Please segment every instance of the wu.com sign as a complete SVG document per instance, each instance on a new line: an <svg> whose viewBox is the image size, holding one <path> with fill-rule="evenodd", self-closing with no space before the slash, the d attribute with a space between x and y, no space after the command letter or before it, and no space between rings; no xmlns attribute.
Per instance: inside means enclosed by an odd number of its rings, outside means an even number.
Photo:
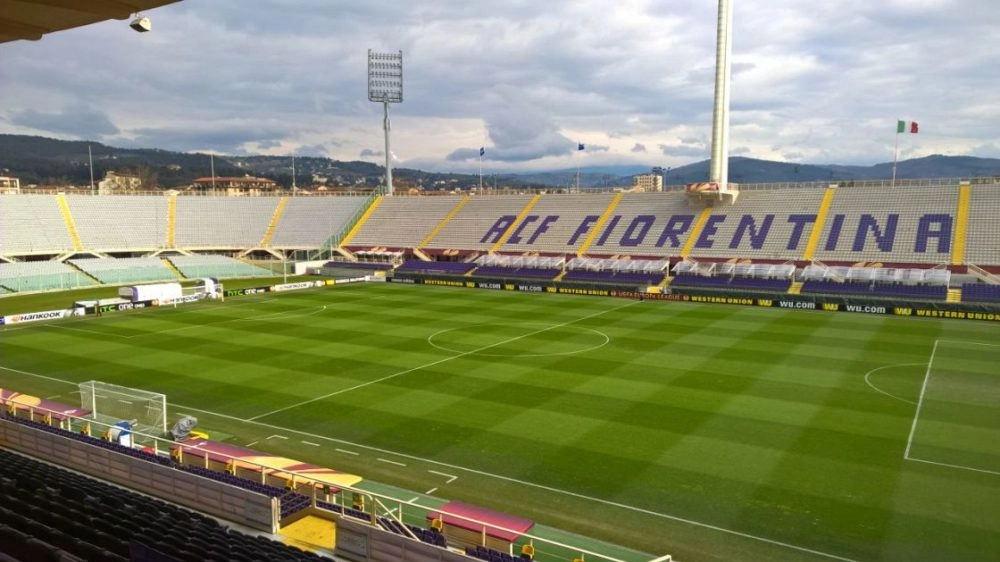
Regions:
<svg viewBox="0 0 1000 562"><path fill-rule="evenodd" d="M60 310L33 312L4 316L1 323L6 325L41 321L59 319L74 316L83 315L83 309L64 309Z"/></svg>

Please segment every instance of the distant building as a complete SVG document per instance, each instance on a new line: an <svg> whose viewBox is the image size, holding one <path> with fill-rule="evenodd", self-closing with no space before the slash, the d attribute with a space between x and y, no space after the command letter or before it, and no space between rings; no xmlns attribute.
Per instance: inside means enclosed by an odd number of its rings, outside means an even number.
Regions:
<svg viewBox="0 0 1000 562"><path fill-rule="evenodd" d="M277 189L277 183L270 179L247 176L241 177L201 177L194 180L193 185L194 192L232 196L252 196L274 194Z"/></svg>
<svg viewBox="0 0 1000 562"><path fill-rule="evenodd" d="M20 183L19 178L4 176L0 176L0 194L20 194Z"/></svg>
<svg viewBox="0 0 1000 562"><path fill-rule="evenodd" d="M119 174L108 170L104 179L99 181L97 186L99 195L118 194L137 191L141 186L141 180L138 176Z"/></svg>
<svg viewBox="0 0 1000 562"><path fill-rule="evenodd" d="M633 177L633 189L629 191L660 192L663 190L663 179L661 175L655 174L641 174Z"/></svg>

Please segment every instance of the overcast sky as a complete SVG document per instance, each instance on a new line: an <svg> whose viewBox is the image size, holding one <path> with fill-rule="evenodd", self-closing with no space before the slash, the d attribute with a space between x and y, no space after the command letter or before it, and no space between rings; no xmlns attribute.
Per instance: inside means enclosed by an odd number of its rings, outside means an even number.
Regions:
<svg viewBox="0 0 1000 562"><path fill-rule="evenodd" d="M152 33L134 33L125 21L112 21L47 36L40 41L0 44L0 132L95 140L117 146L228 153L324 155L337 159L379 161L383 152L380 105L367 101L367 49L404 51L404 103L392 106L392 143L397 165L437 170L478 170L480 145L486 148L485 168L497 172L614 164L677 166L708 158L711 129L717 1L711 0L425 0L186 0L147 13L154 25ZM919 121L920 133L899 136L900 158L937 154L1000 157L1000 0L734 0L731 154L792 162L866 164L891 160L897 119Z"/></svg>

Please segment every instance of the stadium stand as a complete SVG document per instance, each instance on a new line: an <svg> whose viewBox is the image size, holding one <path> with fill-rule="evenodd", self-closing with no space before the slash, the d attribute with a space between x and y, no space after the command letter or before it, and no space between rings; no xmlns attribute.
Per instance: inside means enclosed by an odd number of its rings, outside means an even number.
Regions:
<svg viewBox="0 0 1000 562"><path fill-rule="evenodd" d="M1000 285L996 285L981 283L963 283L961 287L962 300L972 302L985 302L989 303L996 302L1000 302Z"/></svg>
<svg viewBox="0 0 1000 562"><path fill-rule="evenodd" d="M429 262L418 260L410 260L395 269L397 273L411 273L428 274L451 275L464 275L469 272L475 267L475 263L457 262L439 262L435 261Z"/></svg>
<svg viewBox="0 0 1000 562"><path fill-rule="evenodd" d="M958 192L957 188L919 187L901 187L891 190L872 190L852 188L838 189L832 202L816 253L815 258L823 262L844 261L879 261L883 262L941 264L950 262L954 215L958 200Z"/></svg>
<svg viewBox="0 0 1000 562"><path fill-rule="evenodd" d="M241 561L263 560L296 561L325 560L317 555L296 549L266 538L248 535L223 526L215 519L5 450L0 448L0 491L11 500L0 507L0 551L24 561L66 560L65 553L83 560L118 562L132 559L135 550L149 550L178 561L226 560Z"/></svg>
<svg viewBox="0 0 1000 562"><path fill-rule="evenodd" d="M269 270L258 267L227 256L217 255L178 255L167 258L186 278L206 278L210 277L221 278L269 276L274 274Z"/></svg>
<svg viewBox="0 0 1000 562"><path fill-rule="evenodd" d="M512 195L508 196L477 196L469 200L457 215L444 225L434 238L427 244L427 248L440 249L457 249L479 251L488 251L495 246L525 209L537 196L529 195ZM433 222L435 227L444 217L443 215ZM381 206L369 221L374 220L381 210Z"/></svg>
<svg viewBox="0 0 1000 562"><path fill-rule="evenodd" d="M126 195L110 197L76 195L67 197L68 206L71 211L84 249L103 252L126 251L132 252L153 251L166 247L167 231L168 197L130 196Z"/></svg>
<svg viewBox="0 0 1000 562"><path fill-rule="evenodd" d="M1000 263L1000 229L997 224L1000 220L1000 185L972 185L970 195L969 220L966 244L965 263L983 266L994 266L994 273L1000 273L1000 269L995 269Z"/></svg>
<svg viewBox="0 0 1000 562"><path fill-rule="evenodd" d="M0 195L0 255L58 254L74 250L73 242L54 195Z"/></svg>
<svg viewBox="0 0 1000 562"><path fill-rule="evenodd" d="M726 220L718 223L711 223L715 230L712 234L704 230L692 248L691 257L698 258L740 258L780 260L797 259L801 257L814 224L806 221L806 217L815 217L825 192L822 188L795 190L793 198L786 190L764 190L743 192L733 209L713 209L713 217L727 216ZM714 244L708 245L708 240L714 240Z"/></svg>
<svg viewBox="0 0 1000 562"><path fill-rule="evenodd" d="M581 224L592 221L596 223L612 203L621 198L609 193L591 194L547 194L542 196L511 234L500 250L504 252L540 252L561 254L572 252L581 247L587 237L579 236L571 243L575 233Z"/></svg>
<svg viewBox="0 0 1000 562"><path fill-rule="evenodd" d="M382 247L391 248L411 248L419 245L463 198L452 196L418 197L401 196L384 198L380 206L361 227L350 242L352 248Z"/></svg>
<svg viewBox="0 0 1000 562"><path fill-rule="evenodd" d="M178 197L175 242L177 247L188 249L240 249L257 247L263 239L278 203L278 197Z"/></svg>
<svg viewBox="0 0 1000 562"><path fill-rule="evenodd" d="M76 267L105 284L119 284L139 282L170 280L177 280L177 275L163 263L163 259L156 257L140 257L136 258L104 258L72 259L67 261Z"/></svg>
<svg viewBox="0 0 1000 562"><path fill-rule="evenodd" d="M97 284L94 280L81 271L59 261L33 261L29 262L0 263L0 285L12 291L19 292L74 288Z"/></svg>
<svg viewBox="0 0 1000 562"><path fill-rule="evenodd" d="M362 206L367 199L362 196L337 196L335 197L290 197L270 242L270 247L284 249L312 249L321 247L330 237L344 230L348 226L348 221L362 210Z"/></svg>

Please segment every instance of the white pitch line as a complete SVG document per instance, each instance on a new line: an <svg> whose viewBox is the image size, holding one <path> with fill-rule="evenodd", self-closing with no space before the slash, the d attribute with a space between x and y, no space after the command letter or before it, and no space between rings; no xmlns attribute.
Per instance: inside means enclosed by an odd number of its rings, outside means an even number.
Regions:
<svg viewBox="0 0 1000 562"><path fill-rule="evenodd" d="M260 441L254 441L252 442L247 444L246 447L251 447L257 444Z"/></svg>
<svg viewBox="0 0 1000 562"><path fill-rule="evenodd" d="M272 435L266 438L266 440L269 440L275 438L288 440L288 437L281 435L280 435L274 434L276 435Z"/></svg>
<svg viewBox="0 0 1000 562"><path fill-rule="evenodd" d="M348 450L339 448L336 448L335 450L343 453L357 456L361 454L360 453L353 451Z"/></svg>
<svg viewBox="0 0 1000 562"><path fill-rule="evenodd" d="M988 343L984 342L972 341L950 340L946 339L941 339L940 342L949 343L954 343L966 345L975 345L991 347L1000 347L1000 344Z"/></svg>
<svg viewBox="0 0 1000 562"><path fill-rule="evenodd" d="M363 444L252 420L237 417L210 411L187 408L207 414L307 436L318 439L347 445L379 453L388 454L451 469L478 475L580 499L654 517L686 524L785 548L843 562L861 562L853 559L722 527L715 525L617 502L510 477L472 468L465 467ZM421 498L417 497L405 503L412 504Z"/></svg>
<svg viewBox="0 0 1000 562"><path fill-rule="evenodd" d="M404 463L382 458L377 458L378 461L404 467L408 465Z"/></svg>
<svg viewBox="0 0 1000 562"><path fill-rule="evenodd" d="M928 361L924 379L922 385L920 394L918 400L904 454L904 459L909 459L909 455L911 448L921 409L924 396L931 372L931 370L938 345L940 340L935 340L930 357Z"/></svg>
<svg viewBox="0 0 1000 562"><path fill-rule="evenodd" d="M425 492L425 495L430 495L437 491L439 489L436 487Z"/></svg>
<svg viewBox="0 0 1000 562"><path fill-rule="evenodd" d="M448 478L446 485L451 483L458 478L458 476L445 473L433 470L428 470L428 472L442 476Z"/></svg>
<svg viewBox="0 0 1000 562"><path fill-rule="evenodd" d="M666 555L652 560L649 562L672 562L672 555Z"/></svg>
<svg viewBox="0 0 1000 562"><path fill-rule="evenodd" d="M53 400L61 396L62 395L54 395L46 398L46 400Z"/></svg>
<svg viewBox="0 0 1000 562"><path fill-rule="evenodd" d="M532 336L612 312L634 305L637 301L633 301L623 305L601 311L579 318L537 330L465 352L411 368L377 379L352 386L255 416L247 419L250 421L255 421L268 416L359 389L376 384L413 372L424 369L513 342Z"/></svg>
<svg viewBox="0 0 1000 562"><path fill-rule="evenodd" d="M907 457L905 460L930 464L940 466L971 471L995 475L1000 476L1000 471L996 471L960 465L944 463L913 457Z"/></svg>
<svg viewBox="0 0 1000 562"><path fill-rule="evenodd" d="M860 562L860 561L808 548L681 517L587 495L484 471L388 450L372 446L261 422L177 404L173 406L223 418L309 437L324 441L346 445L379 453L392 455L455 470L478 475L584 500L662 519L669 520L730 535L760 542L843 562ZM75 386L79 383L1 366L0 369ZM421 498L416 497L405 503L412 504Z"/></svg>
<svg viewBox="0 0 1000 562"><path fill-rule="evenodd" d="M321 445L320 444L308 441L302 440L301 443L305 444L305 445L318 447Z"/></svg>
<svg viewBox="0 0 1000 562"><path fill-rule="evenodd" d="M892 394L877 387L870 381L869 377L876 372L885 369L897 367L912 366L922 366L924 363L908 363L904 364L899 364L887 365L875 368L871 370L864 375L864 379L867 385L874 390L884 395L900 401L915 405L916 405L916 402Z"/></svg>

